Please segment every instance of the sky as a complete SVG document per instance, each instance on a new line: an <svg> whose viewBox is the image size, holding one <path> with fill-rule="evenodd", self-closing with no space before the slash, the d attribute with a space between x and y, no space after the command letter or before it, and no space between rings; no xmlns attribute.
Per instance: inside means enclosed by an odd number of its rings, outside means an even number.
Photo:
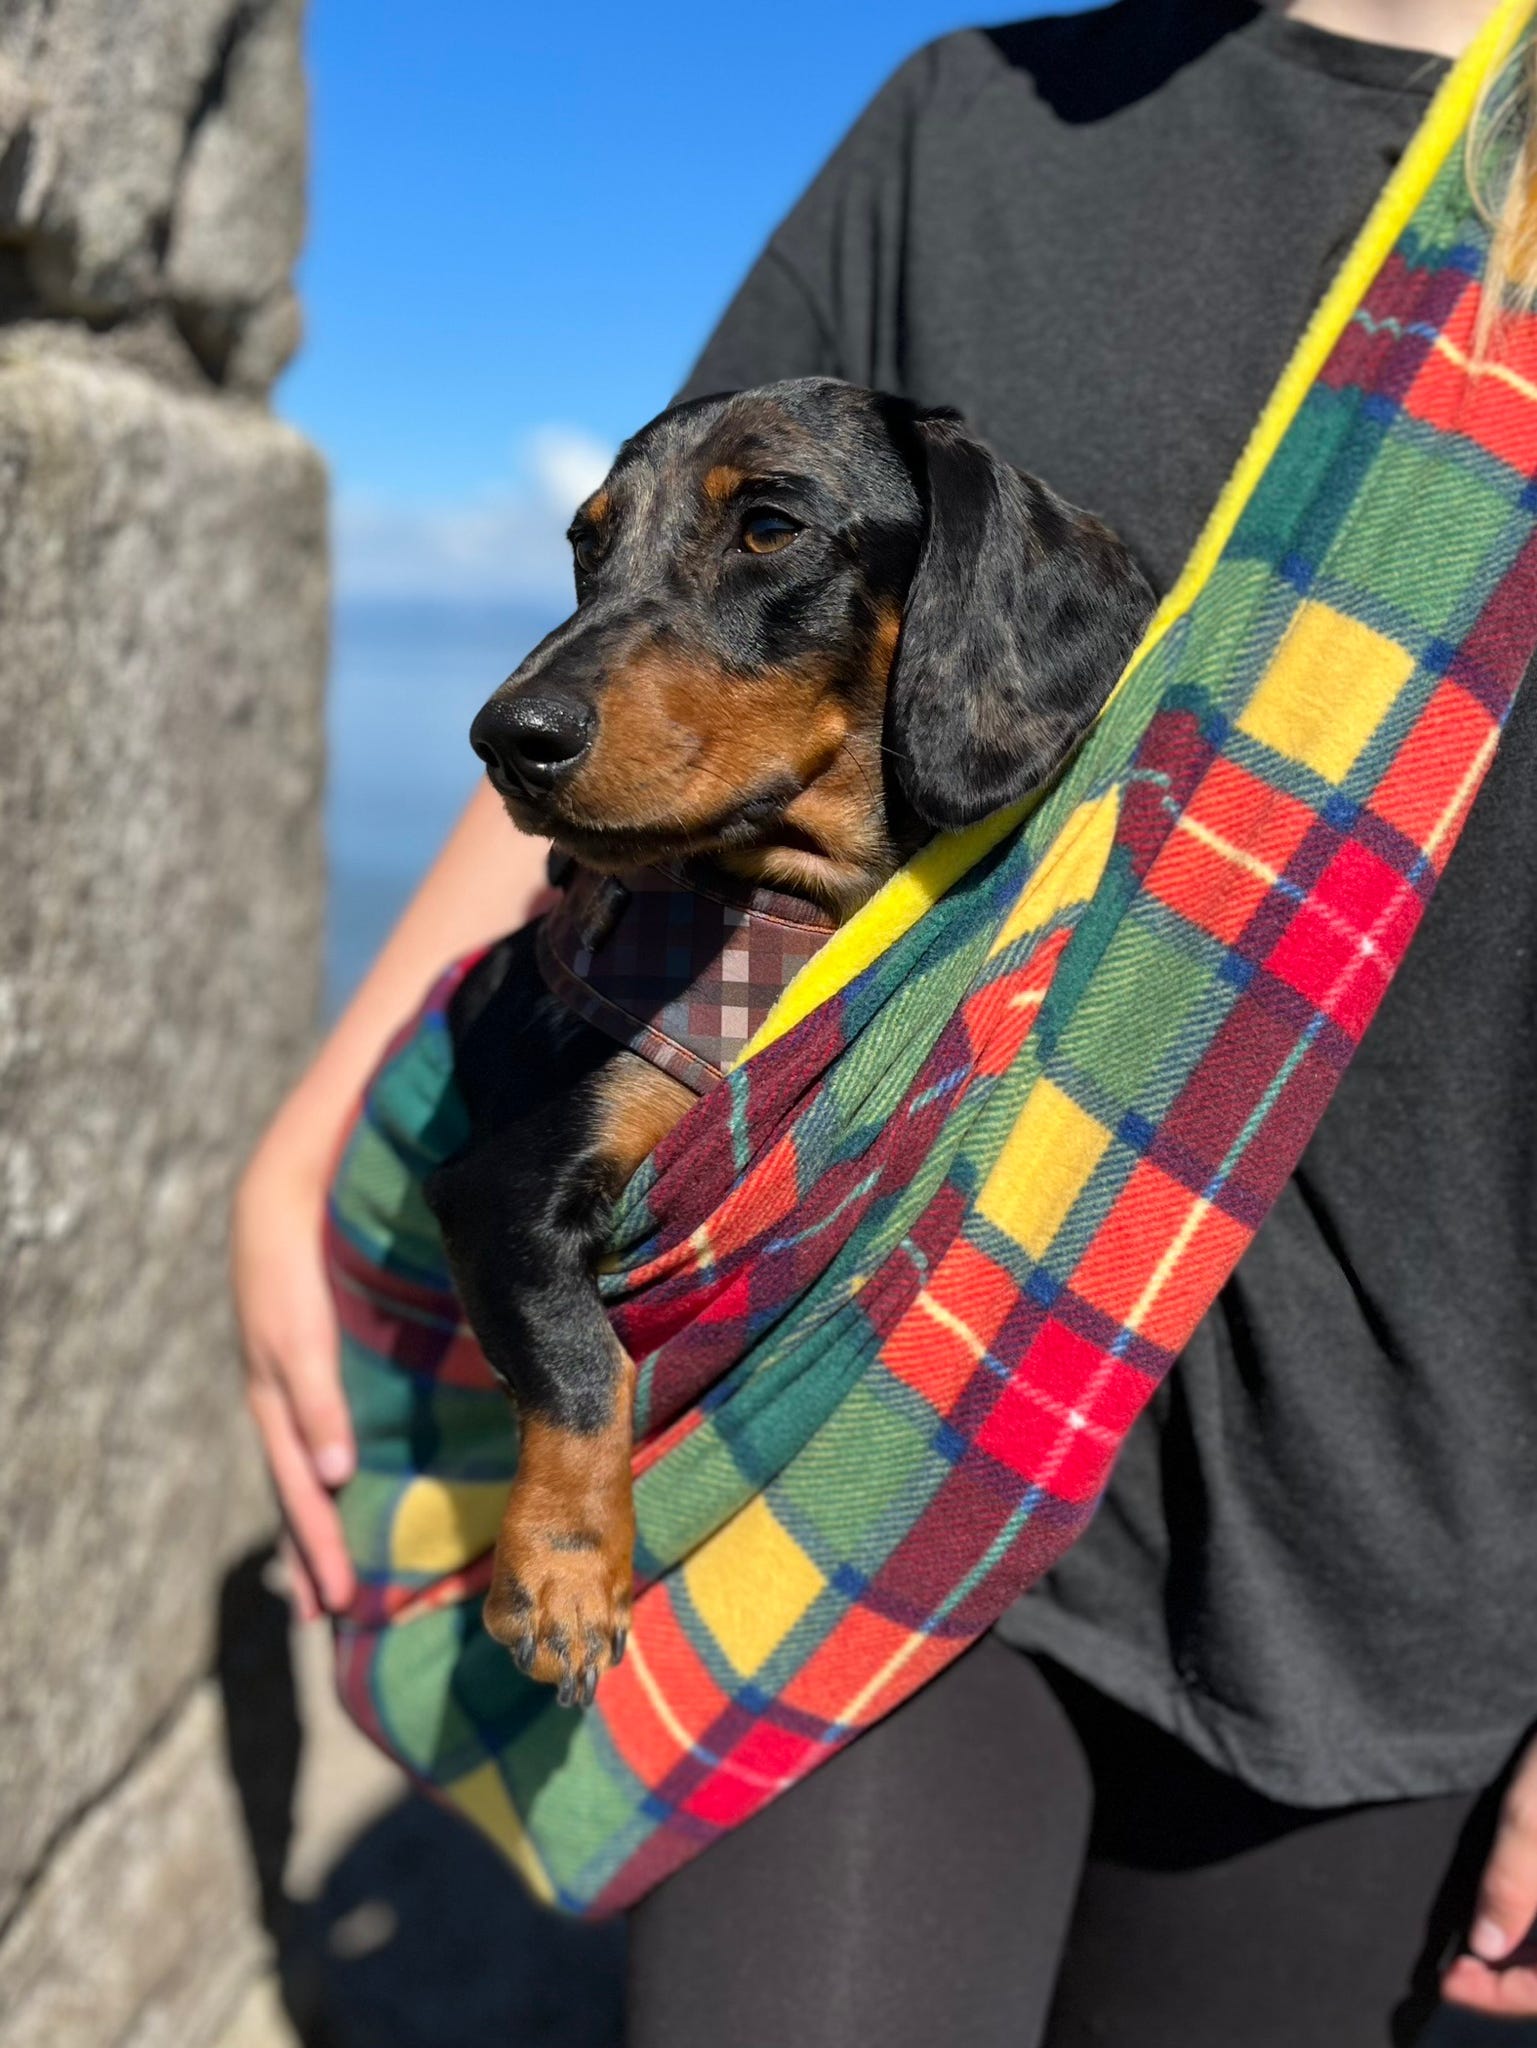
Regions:
<svg viewBox="0 0 1537 2048"><path fill-rule="evenodd" d="M918 45L977 16L946 0L781 0L772 8L526 0L460 0L434 11L377 0L311 0L308 32L313 141L310 233L300 275L308 339L279 390L278 407L320 445L332 464L337 581L340 597L546 603L569 588L562 533L572 508L599 478L616 443L664 404L762 241L882 79Z"/></svg>

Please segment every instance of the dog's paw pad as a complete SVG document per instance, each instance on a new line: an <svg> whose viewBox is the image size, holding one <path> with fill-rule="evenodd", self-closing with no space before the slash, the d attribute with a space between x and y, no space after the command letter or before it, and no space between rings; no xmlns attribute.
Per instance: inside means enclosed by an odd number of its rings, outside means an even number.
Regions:
<svg viewBox="0 0 1537 2048"><path fill-rule="evenodd" d="M543 1540L534 1545L501 1542L483 1616L488 1632L508 1650L518 1669L537 1681L556 1686L558 1703L567 1707L591 1705L602 1673L620 1661L628 1635L630 1595L629 1568L595 1547Z"/></svg>

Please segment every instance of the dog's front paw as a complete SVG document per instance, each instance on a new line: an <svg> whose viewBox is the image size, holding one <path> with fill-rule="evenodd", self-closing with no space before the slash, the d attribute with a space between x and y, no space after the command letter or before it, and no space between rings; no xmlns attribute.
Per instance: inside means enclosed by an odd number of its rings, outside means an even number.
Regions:
<svg viewBox="0 0 1537 2048"><path fill-rule="evenodd" d="M601 1673L621 1661L629 1629L631 1609L631 1559L634 1531L626 1465L622 1500L608 1500L603 1516L552 1517L539 1489L513 1490L497 1542L493 1576L483 1615L488 1632L510 1651L519 1668L534 1679L556 1685L562 1706L591 1704Z"/></svg>

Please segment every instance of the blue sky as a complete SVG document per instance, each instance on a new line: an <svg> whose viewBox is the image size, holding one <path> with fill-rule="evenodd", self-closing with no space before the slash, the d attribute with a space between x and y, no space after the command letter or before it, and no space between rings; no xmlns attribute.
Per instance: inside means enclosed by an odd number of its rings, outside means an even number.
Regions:
<svg viewBox="0 0 1537 2048"><path fill-rule="evenodd" d="M560 531L615 443L664 403L764 237L881 79L916 45L977 15L945 0L884 0L880 6L785 0L771 9L467 0L432 12L366 0L311 0L309 45L314 143L310 240L300 274L309 338L279 392L279 407L319 443L332 462L340 594L542 603L566 582Z"/></svg>

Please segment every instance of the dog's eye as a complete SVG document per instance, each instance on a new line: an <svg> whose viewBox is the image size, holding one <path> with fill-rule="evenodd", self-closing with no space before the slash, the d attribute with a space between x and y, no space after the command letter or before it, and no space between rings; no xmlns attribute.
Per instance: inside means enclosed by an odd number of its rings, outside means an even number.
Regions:
<svg viewBox="0 0 1537 2048"><path fill-rule="evenodd" d="M592 574L600 564L606 551L598 534L588 528L570 536L577 575L585 576Z"/></svg>
<svg viewBox="0 0 1537 2048"><path fill-rule="evenodd" d="M756 511L748 514L743 522L740 535L740 544L745 551L760 555L779 552L793 541L801 530L796 523L785 515L774 511Z"/></svg>

